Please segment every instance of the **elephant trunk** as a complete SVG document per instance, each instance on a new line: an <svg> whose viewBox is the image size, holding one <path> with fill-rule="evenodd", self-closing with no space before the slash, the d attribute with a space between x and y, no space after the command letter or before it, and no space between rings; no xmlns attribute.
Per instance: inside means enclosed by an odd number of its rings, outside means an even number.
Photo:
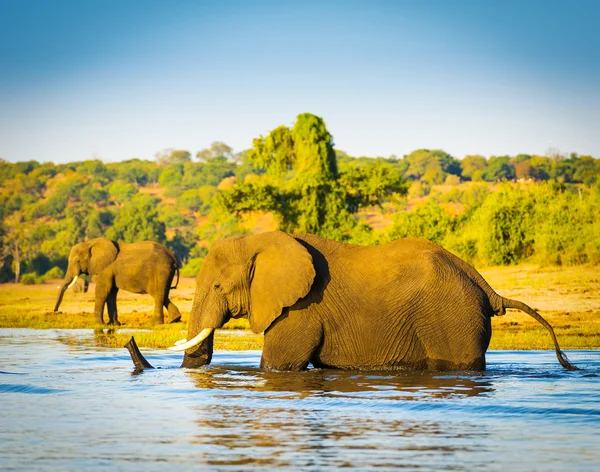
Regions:
<svg viewBox="0 0 600 472"><path fill-rule="evenodd" d="M224 297L217 293L214 287L213 276L205 262L196 281L196 291L188 325L188 333L187 340L182 340L170 349L177 351L186 351L181 367L196 368L209 364L212 360L214 341L214 330L221 328L228 318L229 314L227 305Z"/></svg>
<svg viewBox="0 0 600 472"><path fill-rule="evenodd" d="M194 351L185 353L181 367L188 368L196 368L210 364L213 355L214 335L214 330L212 330L210 334L200 344Z"/></svg>
<svg viewBox="0 0 600 472"><path fill-rule="evenodd" d="M211 332L209 336L202 342L198 349L191 353L186 353L181 367L186 368L197 368L209 364L212 358L214 332ZM134 373L139 373L147 369L155 369L145 358L140 351L132 335L131 339L123 346L128 350L135 368Z"/></svg>
<svg viewBox="0 0 600 472"><path fill-rule="evenodd" d="M57 297L56 304L55 302L54 312L57 312L62 301L65 291L69 288L73 286L76 282L78 278L78 275L72 276L67 275L63 284L61 287Z"/></svg>

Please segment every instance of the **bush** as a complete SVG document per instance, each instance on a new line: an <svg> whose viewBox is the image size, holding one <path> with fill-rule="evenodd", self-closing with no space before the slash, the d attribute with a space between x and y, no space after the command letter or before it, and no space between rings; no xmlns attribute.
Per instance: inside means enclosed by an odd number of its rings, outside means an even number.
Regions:
<svg viewBox="0 0 600 472"><path fill-rule="evenodd" d="M429 201L412 212L400 212L395 215L393 224L388 231L388 235L387 240L391 240L408 237L415 237L427 239L440 243L448 233L452 232L454 225L454 219L441 207Z"/></svg>
<svg viewBox="0 0 600 472"><path fill-rule="evenodd" d="M159 220L165 224L167 228L172 228L190 225L193 223L193 219L187 217L180 212L178 208L172 205L161 203L158 207Z"/></svg>
<svg viewBox="0 0 600 472"><path fill-rule="evenodd" d="M147 194L141 193L134 196L130 202L123 207L115 217L113 225L109 229L105 235L110 239L131 242L150 240L162 243L165 241L165 224L159 218L157 206L160 201L159 199Z"/></svg>
<svg viewBox="0 0 600 472"><path fill-rule="evenodd" d="M170 189L174 187L178 187L181 185L183 177L183 169L178 166L167 166L161 173L159 177L159 184L163 187Z"/></svg>
<svg viewBox="0 0 600 472"><path fill-rule="evenodd" d="M20 282L25 285L42 284L46 282L46 276L38 276L36 273L32 272L30 273L26 273L21 276L21 278Z"/></svg>
<svg viewBox="0 0 600 472"><path fill-rule="evenodd" d="M491 194L484 200L482 205L464 215L461 220L455 220L455 234L446 236L444 243L449 249L468 260L475 260L491 265L507 265L517 263L532 255L535 229L534 221L535 203L528 195L521 190L507 185L499 192Z"/></svg>
<svg viewBox="0 0 600 472"><path fill-rule="evenodd" d="M373 230L369 225L364 222L359 222L353 229L349 241L351 244L368 245L374 245L378 243L377 237Z"/></svg>
<svg viewBox="0 0 600 472"><path fill-rule="evenodd" d="M60 267L56 266L54 266L49 270L45 273L43 277L47 279L63 278L64 276L64 272Z"/></svg>
<svg viewBox="0 0 600 472"><path fill-rule="evenodd" d="M138 192L137 188L134 184L116 181L108 186L108 190L110 197L114 199L118 204L122 204L132 199L134 195Z"/></svg>
<svg viewBox="0 0 600 472"><path fill-rule="evenodd" d="M197 189L189 189L182 193L177 199L178 206L193 212L200 212L204 213L211 209L210 203L212 198L217 192L216 187L210 186L203 186Z"/></svg>
<svg viewBox="0 0 600 472"><path fill-rule="evenodd" d="M545 183L532 185L518 186L507 184L502 187L500 193L478 192L471 195L474 205L454 220L454 232L445 236L442 245L468 261L494 265L514 264L531 258L541 265L568 265L588 263L596 264L600 262L600 224L597 216L600 212L600 192L582 187L568 186L555 183ZM467 201L465 192L462 198L463 202Z"/></svg>
<svg viewBox="0 0 600 472"><path fill-rule="evenodd" d="M456 186L456 185L460 184L461 180L459 176L451 174L446 177L445 182L446 185Z"/></svg>
<svg viewBox="0 0 600 472"><path fill-rule="evenodd" d="M590 263L598 264L600 257L600 224L597 219L600 212L600 202L594 198L594 192L578 188L576 193L556 185L548 184L535 189L534 195L541 204L537 206L535 242L535 259L542 265L550 264L567 265Z"/></svg>
<svg viewBox="0 0 600 472"><path fill-rule="evenodd" d="M429 195L431 190L431 186L429 182L425 181L421 182L422 181L416 181L409 187L408 194L409 198L416 198L423 197Z"/></svg>
<svg viewBox="0 0 600 472"><path fill-rule="evenodd" d="M181 276L192 277L197 276L201 269L204 258L190 258L187 263L183 267L180 272Z"/></svg>

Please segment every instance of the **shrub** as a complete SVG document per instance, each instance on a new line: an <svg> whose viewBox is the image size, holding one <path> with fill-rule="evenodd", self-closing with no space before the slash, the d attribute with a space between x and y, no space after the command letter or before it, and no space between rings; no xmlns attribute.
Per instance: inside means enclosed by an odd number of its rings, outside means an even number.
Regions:
<svg viewBox="0 0 600 472"><path fill-rule="evenodd" d="M452 232L454 225L454 219L441 207L433 203L429 202L411 212L400 212L395 215L393 224L388 231L387 241L406 237L415 237L427 239L440 243L448 233Z"/></svg>
<svg viewBox="0 0 600 472"><path fill-rule="evenodd" d="M197 276L201 269L204 258L190 258L186 264L183 267L180 272L182 276L193 277Z"/></svg>
<svg viewBox="0 0 600 472"><path fill-rule="evenodd" d="M26 273L21 276L21 278L20 282L25 285L42 284L46 282L46 276L39 276L35 273L33 272L29 272L31 273Z"/></svg>
<svg viewBox="0 0 600 472"><path fill-rule="evenodd" d="M448 185L455 186L459 184L460 184L461 180L459 176L451 174L450 174L446 177L445 181L445 184Z"/></svg>
<svg viewBox="0 0 600 472"><path fill-rule="evenodd" d="M569 265L587 263L598 263L600 243L600 224L597 216L600 212L600 204L595 200L593 191L578 189L576 194L563 187L547 184L536 189L532 192L539 202L536 216L537 224L535 236L535 254L537 262L543 265L548 264Z"/></svg>
<svg viewBox="0 0 600 472"><path fill-rule="evenodd" d="M58 266L54 266L43 275L47 279L61 278L64 277L64 271L59 267Z"/></svg>
<svg viewBox="0 0 600 472"><path fill-rule="evenodd" d="M416 181L409 187L408 194L409 198L416 198L423 197L429 195L431 190L431 186L429 182L425 181L421 182L422 181Z"/></svg>

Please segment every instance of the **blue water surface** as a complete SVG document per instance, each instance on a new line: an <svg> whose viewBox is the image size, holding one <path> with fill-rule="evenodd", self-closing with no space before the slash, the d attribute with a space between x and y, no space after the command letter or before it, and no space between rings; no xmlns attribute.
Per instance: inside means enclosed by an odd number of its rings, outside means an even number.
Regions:
<svg viewBox="0 0 600 472"><path fill-rule="evenodd" d="M216 351L211 365L197 370L178 369L182 355L165 351L142 350L147 359L161 369L147 370L136 376L127 350L96 347L92 330L59 330L43 331L0 328L0 469L25 471L102 470L140 471L191 470L334 470L340 468L429 470L600 471L600 351L570 351L568 356L582 371L566 371L559 365L553 351L489 351L486 373L426 373L354 372L316 369L298 373L260 371L260 351Z"/></svg>

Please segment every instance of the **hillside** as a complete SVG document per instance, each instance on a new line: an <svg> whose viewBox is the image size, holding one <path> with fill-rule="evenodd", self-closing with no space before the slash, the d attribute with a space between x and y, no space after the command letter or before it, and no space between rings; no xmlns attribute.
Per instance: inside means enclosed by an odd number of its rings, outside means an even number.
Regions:
<svg viewBox="0 0 600 472"><path fill-rule="evenodd" d="M465 156L461 161L440 150L417 150L401 158L353 157L332 148L332 138L321 119L304 113L293 128L279 127L266 137L255 138L253 148L236 155L221 142L195 154L177 149L159 154L156 161L131 160L115 163L90 160L58 165L34 161L13 163L0 161L0 282L18 281L36 283L63 273L71 246L80 241L103 236L124 241L153 240L167 245L182 263L184 275L195 275L211 243L229 235L271 230L304 231L347 242L362 244L379 244L401 237L415 236L433 240L478 266L507 265L528 261L543 265L600 264L600 160L587 156L529 156Z"/></svg>

